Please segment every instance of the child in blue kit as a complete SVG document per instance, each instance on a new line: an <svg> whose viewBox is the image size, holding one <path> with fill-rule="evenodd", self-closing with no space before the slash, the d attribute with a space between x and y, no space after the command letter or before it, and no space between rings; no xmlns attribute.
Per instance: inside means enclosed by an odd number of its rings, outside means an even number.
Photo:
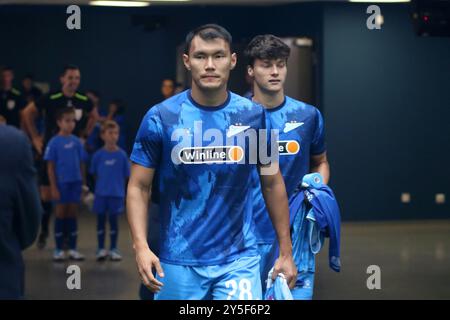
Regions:
<svg viewBox="0 0 450 320"><path fill-rule="evenodd" d="M91 163L90 172L96 177L95 196L93 210L97 215L97 226L98 248L96 255L97 260L104 260L109 256L112 261L120 261L122 258L117 248L118 230L118 215L124 212L126 181L130 174L130 164L126 152L119 148L117 144L119 137L119 125L114 121L109 120L104 122L101 128L101 137L104 142L103 148L94 153ZM107 215L109 219L110 231L110 250L109 255L105 248L105 226Z"/></svg>
<svg viewBox="0 0 450 320"><path fill-rule="evenodd" d="M76 124L76 117L74 108L64 108L57 113L56 118L59 131L57 135L50 139L45 151L44 160L46 160L52 198L55 202L55 206L56 216L54 224L54 232L56 248L53 255L53 260L58 261L64 261L67 257L63 249L63 234L65 230L69 233L69 248L68 257L73 260L84 260L84 256L77 250L77 217L78 206L81 200L82 186L85 180L84 169L85 153L81 140L72 134Z"/></svg>

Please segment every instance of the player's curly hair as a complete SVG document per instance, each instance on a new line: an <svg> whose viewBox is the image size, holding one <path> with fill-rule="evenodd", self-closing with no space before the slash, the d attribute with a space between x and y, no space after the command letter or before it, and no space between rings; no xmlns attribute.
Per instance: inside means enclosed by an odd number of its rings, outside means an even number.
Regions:
<svg viewBox="0 0 450 320"><path fill-rule="evenodd" d="M255 36L251 41L250 41L244 53L247 60L247 64L250 66L253 66L256 59L266 60L283 59L287 61L290 54L290 50L289 46L284 43L281 39L273 35L269 34Z"/></svg>
<svg viewBox="0 0 450 320"><path fill-rule="evenodd" d="M215 39L219 38L225 40L229 44L231 49L232 38L231 34L223 27L219 25L215 24L205 24L189 32L186 37L185 42L185 48L184 53L188 55L193 38L198 35L202 39L206 41Z"/></svg>

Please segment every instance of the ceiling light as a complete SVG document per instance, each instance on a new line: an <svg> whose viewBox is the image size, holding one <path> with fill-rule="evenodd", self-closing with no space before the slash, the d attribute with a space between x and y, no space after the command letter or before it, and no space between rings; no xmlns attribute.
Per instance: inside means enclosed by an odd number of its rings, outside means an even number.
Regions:
<svg viewBox="0 0 450 320"><path fill-rule="evenodd" d="M412 1L410 0L349 0L350 2L361 3L404 3Z"/></svg>
<svg viewBox="0 0 450 320"><path fill-rule="evenodd" d="M149 2L137 1L106 1L100 0L102 1L91 1L90 0L89 5L96 6L103 6L122 7L143 7L148 6L151 4Z"/></svg>

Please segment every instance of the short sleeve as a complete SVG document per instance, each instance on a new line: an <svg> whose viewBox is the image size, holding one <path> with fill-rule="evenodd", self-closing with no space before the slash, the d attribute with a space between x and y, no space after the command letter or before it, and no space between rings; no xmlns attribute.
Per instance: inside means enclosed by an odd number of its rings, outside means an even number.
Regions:
<svg viewBox="0 0 450 320"><path fill-rule="evenodd" d="M147 113L141 123L134 144L130 159L135 163L148 168L156 168L159 164L161 158L162 146L162 126L159 114L158 107L152 107Z"/></svg>
<svg viewBox="0 0 450 320"><path fill-rule="evenodd" d="M57 159L56 147L56 143L54 139L51 139L47 145L44 155L44 160L49 161L53 161L54 163Z"/></svg>
<svg viewBox="0 0 450 320"><path fill-rule="evenodd" d="M322 153L326 151L324 123L323 118L319 110L317 108L316 110L315 123L315 127L313 139L311 145L311 154L313 155L317 155Z"/></svg>
<svg viewBox="0 0 450 320"><path fill-rule="evenodd" d="M49 99L49 95L44 95L37 99L35 103L36 107L41 114L45 109L48 104Z"/></svg>
<svg viewBox="0 0 450 320"><path fill-rule="evenodd" d="M24 96L25 95L20 95L17 100L18 100L18 106L19 110L23 110L27 105L27 102Z"/></svg>

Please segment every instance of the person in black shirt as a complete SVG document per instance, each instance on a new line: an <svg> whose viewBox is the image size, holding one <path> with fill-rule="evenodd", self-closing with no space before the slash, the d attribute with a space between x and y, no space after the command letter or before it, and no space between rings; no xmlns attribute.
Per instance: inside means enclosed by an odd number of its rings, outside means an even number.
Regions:
<svg viewBox="0 0 450 320"><path fill-rule="evenodd" d="M14 73L13 69L9 67L5 67L1 70L0 79L0 113L6 120L7 124L14 126L20 129L22 122L22 112L27 102L23 99L22 94L18 90L13 87Z"/></svg>
<svg viewBox="0 0 450 320"><path fill-rule="evenodd" d="M33 77L31 74L27 74L22 80L22 91L24 98L27 102L28 103L32 101L37 101L42 95L42 93L40 89L33 85Z"/></svg>
<svg viewBox="0 0 450 320"><path fill-rule="evenodd" d="M75 110L76 120L76 126L73 134L79 137L84 141L93 129L98 118L98 114L91 101L87 96L82 94L77 91L80 84L81 75L78 66L69 65L64 68L60 78L62 86L60 90L47 94L43 96L35 102L30 102L24 110L24 120L25 126L31 138L34 147L38 154L42 155L45 146L52 136L56 134L58 129L56 120L56 116L59 110L72 106ZM48 236L49 220L52 208L51 203L51 197L48 177L45 162L42 161L39 180L41 196L44 212L38 244L40 248L44 247ZM35 125L35 118L39 115L44 116L45 130L43 136L38 134Z"/></svg>

